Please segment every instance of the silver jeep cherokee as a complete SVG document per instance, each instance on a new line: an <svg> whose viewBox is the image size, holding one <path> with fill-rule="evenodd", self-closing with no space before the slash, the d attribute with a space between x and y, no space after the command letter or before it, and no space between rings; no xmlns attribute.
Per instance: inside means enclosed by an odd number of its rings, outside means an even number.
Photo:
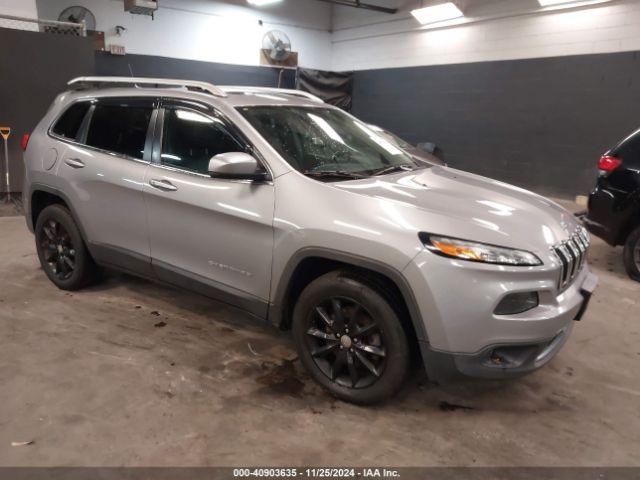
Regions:
<svg viewBox="0 0 640 480"><path fill-rule="evenodd" d="M575 320L579 320L598 281L585 262L590 238L571 213L546 199L510 185L446 167L421 165L358 119L304 92L250 87L217 87L207 83L162 79L107 77L85 77L72 80L33 132L27 146L24 200L27 223L35 235L38 255L45 273L58 288L76 290L96 280L101 267L111 267L192 290L228 303L292 332L301 360L313 378L339 398L358 403L374 403L395 394L407 376L412 356L421 359L431 379L440 380L456 372L477 377L500 378L528 373L547 363L567 340Z"/></svg>

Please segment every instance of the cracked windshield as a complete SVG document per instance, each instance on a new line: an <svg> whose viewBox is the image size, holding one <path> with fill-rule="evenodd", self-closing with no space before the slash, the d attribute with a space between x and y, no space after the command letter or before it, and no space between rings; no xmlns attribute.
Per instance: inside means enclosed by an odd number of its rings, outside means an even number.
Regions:
<svg viewBox="0 0 640 480"><path fill-rule="evenodd" d="M329 181L342 179L362 178L418 168L418 164L406 153L363 123L339 110L326 108L306 107L257 106L253 107L241 107L240 111L246 118L292 167L306 175Z"/></svg>

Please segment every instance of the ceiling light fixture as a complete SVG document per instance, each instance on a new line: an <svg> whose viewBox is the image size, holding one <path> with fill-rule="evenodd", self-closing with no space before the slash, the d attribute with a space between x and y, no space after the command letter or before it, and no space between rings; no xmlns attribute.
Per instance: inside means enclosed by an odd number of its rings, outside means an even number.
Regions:
<svg viewBox="0 0 640 480"><path fill-rule="evenodd" d="M543 7L561 5L565 4L578 3L585 3L587 2L582 2L579 0L538 0L538 3ZM566 5L569 6L571 5Z"/></svg>
<svg viewBox="0 0 640 480"><path fill-rule="evenodd" d="M463 12L452 2L449 2L421 8L411 11L411 14L423 25L435 23L450 20L464 16Z"/></svg>
<svg viewBox="0 0 640 480"><path fill-rule="evenodd" d="M547 11L567 9L593 6L599 4L603 4L609 2L613 0L538 0L538 3L542 6L543 11Z"/></svg>
<svg viewBox="0 0 640 480"><path fill-rule="evenodd" d="M571 3L578 1L579 0L538 0L538 3L543 7L562 4Z"/></svg>
<svg viewBox="0 0 640 480"><path fill-rule="evenodd" d="M247 2L251 5L257 6L259 7L264 6L275 3L281 2L283 0L247 0Z"/></svg>

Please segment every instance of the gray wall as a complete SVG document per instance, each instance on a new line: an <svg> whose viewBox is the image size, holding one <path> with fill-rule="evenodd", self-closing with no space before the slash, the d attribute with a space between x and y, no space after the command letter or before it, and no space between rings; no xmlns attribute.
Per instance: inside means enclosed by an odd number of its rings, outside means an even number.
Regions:
<svg viewBox="0 0 640 480"><path fill-rule="evenodd" d="M96 74L101 75L111 75L130 76L132 71L135 76L142 76L172 78L205 81L220 85L243 85L277 87L280 70L277 68L235 65L143 55L129 54L122 56L116 56L101 52L96 52ZM295 82L295 70L283 70L282 88L294 88Z"/></svg>
<svg viewBox="0 0 640 480"><path fill-rule="evenodd" d="M24 168L22 158L21 141L24 133L32 130L44 114L56 95L65 89L66 82L76 76L93 74L95 67L92 39L0 28L0 126L11 126L12 134L9 140L9 148L11 183L11 191L21 191ZM0 191L4 192L4 152L0 148L1 168L3 175Z"/></svg>
<svg viewBox="0 0 640 480"><path fill-rule="evenodd" d="M361 71L355 73L353 101L353 114L386 128L414 143L432 141L443 149L446 161L452 166L502 180L547 194L566 196L588 193L595 181L599 156L611 145L640 126L640 56L637 52L536 59Z"/></svg>

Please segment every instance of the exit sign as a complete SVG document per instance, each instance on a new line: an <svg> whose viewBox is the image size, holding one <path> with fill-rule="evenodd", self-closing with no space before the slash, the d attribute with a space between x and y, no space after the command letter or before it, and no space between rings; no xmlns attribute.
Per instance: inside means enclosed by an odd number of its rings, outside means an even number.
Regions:
<svg viewBox="0 0 640 480"><path fill-rule="evenodd" d="M114 55L125 55L125 47L122 45L111 44L109 47L109 52Z"/></svg>

